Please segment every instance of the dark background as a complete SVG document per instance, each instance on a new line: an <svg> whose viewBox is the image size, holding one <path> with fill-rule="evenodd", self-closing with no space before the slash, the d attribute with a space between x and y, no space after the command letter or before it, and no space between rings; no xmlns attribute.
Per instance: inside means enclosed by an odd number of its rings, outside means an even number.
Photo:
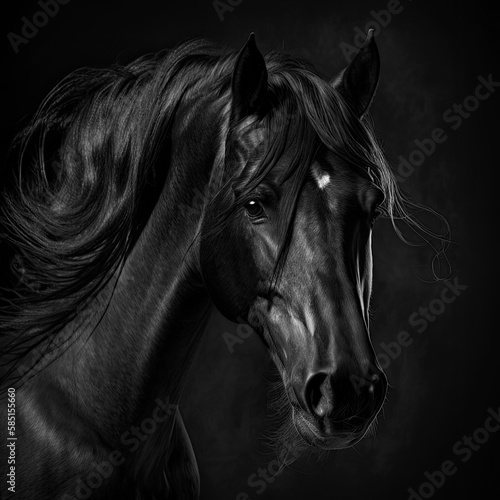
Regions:
<svg viewBox="0 0 500 500"><path fill-rule="evenodd" d="M382 61L381 81L371 110L379 136L393 165L416 148L414 140L428 138L436 127L444 128L448 138L404 181L404 188L413 196L446 216L452 228L453 243L447 252L458 283L469 287L419 334L408 318L441 294L443 283L429 283L432 249L407 246L396 237L388 221L377 223L374 239L374 287L372 335L376 352L384 352L380 344L394 341L401 330L409 331L413 342L386 369L392 387L376 434L352 449L332 453L322 462L304 458L269 483L264 491L246 484L249 477L273 460L258 439L267 431L266 384L273 370L264 348L253 334L230 353L222 334L237 334L236 326L215 314L197 357L182 407L200 467L203 499L234 499L243 491L251 498L294 499L407 499L409 486L417 489L425 479L424 472L437 470L445 460L452 459L459 470L434 492L434 498L500 498L500 431L492 435L465 464L452 450L455 443L484 424L488 408L498 409L500 403L497 311L498 253L498 157L500 88L454 131L442 118L447 109L474 93L480 75L499 81L498 14L481 3L459 4L401 0L402 10L376 35ZM15 54L6 36L10 32L20 33L23 15L31 19L40 8L35 1L9 2L9 13L3 12L4 34L2 158L13 136L47 93L68 72L82 66L106 66L116 62L127 63L144 53L157 51L194 37L210 38L237 49L254 30L261 50L283 47L312 62L328 78L346 66L340 43L354 44L355 27L363 31L375 12L387 8L387 0L341 1L285 1L243 0L220 20L212 1L167 2L71 0Z"/></svg>

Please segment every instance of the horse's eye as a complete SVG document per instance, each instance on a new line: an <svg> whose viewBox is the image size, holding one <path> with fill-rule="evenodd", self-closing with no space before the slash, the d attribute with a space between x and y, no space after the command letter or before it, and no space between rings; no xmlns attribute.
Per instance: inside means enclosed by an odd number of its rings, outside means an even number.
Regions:
<svg viewBox="0 0 500 500"><path fill-rule="evenodd" d="M248 215L251 219L260 219L266 217L266 214L264 209L260 203L255 200L251 200L245 204L245 209Z"/></svg>

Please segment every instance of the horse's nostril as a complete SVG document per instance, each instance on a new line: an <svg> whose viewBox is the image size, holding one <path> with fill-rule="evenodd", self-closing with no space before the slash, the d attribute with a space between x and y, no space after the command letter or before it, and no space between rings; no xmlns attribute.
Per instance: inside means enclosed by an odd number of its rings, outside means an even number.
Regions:
<svg viewBox="0 0 500 500"><path fill-rule="evenodd" d="M325 373L320 373L313 376L308 382L306 388L306 397L310 411L320 418L323 418L331 414L333 410L333 394L331 386L330 377Z"/></svg>
<svg viewBox="0 0 500 500"><path fill-rule="evenodd" d="M337 370L333 374L326 371L319 371L310 375L304 383L298 378L292 386L298 403L303 411L323 422L326 427L339 432L357 432L364 429L367 423L371 421L378 411L383 403L387 386L387 380L383 372L371 372L353 377L351 373L346 370L342 371Z"/></svg>
<svg viewBox="0 0 500 500"><path fill-rule="evenodd" d="M309 377L304 387L298 384L294 387L298 402L303 410L320 419L330 419L338 425L342 422L346 422L347 427L351 429L361 425L372 417L382 404L386 389L386 380L384 374L372 373L354 379L345 375L332 375L325 372L319 372ZM363 382L356 383L358 379Z"/></svg>

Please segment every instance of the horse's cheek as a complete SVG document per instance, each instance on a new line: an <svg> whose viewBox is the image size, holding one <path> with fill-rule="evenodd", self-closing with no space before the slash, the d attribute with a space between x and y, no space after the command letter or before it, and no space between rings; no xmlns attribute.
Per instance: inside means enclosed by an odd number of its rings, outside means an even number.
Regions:
<svg viewBox="0 0 500 500"><path fill-rule="evenodd" d="M252 300L251 290L255 290L254 283L258 278L258 274L250 238L241 232L236 242L233 236L239 232L230 230L202 240L200 251L200 259L202 275L214 303L223 315L232 321L244 316Z"/></svg>

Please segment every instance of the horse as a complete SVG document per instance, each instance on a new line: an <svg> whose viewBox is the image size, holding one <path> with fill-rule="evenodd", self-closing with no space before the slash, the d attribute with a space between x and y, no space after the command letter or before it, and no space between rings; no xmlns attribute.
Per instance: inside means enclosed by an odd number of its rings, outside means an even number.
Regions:
<svg viewBox="0 0 500 500"><path fill-rule="evenodd" d="M371 430L386 397L388 381L378 362L369 334L369 309L372 284L372 230L378 217L404 221L414 229L419 227L376 138L368 113L378 83L381 64L372 29L354 59L331 81L322 78L311 65L281 51L259 52L253 32L240 51L232 51L203 40L194 40L121 66L99 69L82 68L68 75L51 91L13 145L14 167L2 189L1 235L4 254L0 314L2 409L2 439L10 456L0 466L9 488L25 499L197 499L200 494L199 470L178 403L196 351L214 306L229 320L250 325L267 347L280 375L284 423L276 438L282 462L286 464L306 450L339 450L355 445ZM193 208L193 197L204 192L203 203Z"/></svg>

